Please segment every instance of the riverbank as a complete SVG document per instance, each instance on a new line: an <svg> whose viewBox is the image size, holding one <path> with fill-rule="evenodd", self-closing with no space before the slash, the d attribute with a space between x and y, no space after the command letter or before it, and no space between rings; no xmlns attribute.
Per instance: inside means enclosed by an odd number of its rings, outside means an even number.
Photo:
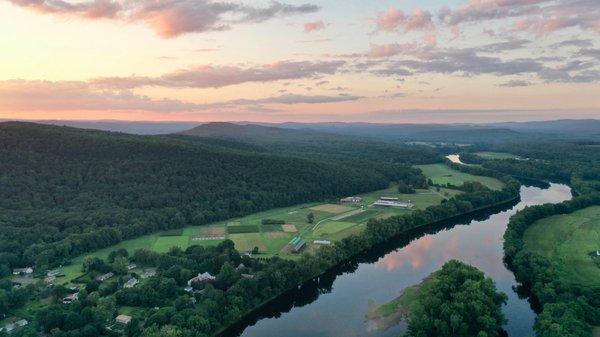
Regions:
<svg viewBox="0 0 600 337"><path fill-rule="evenodd" d="M467 217L474 217L487 211L513 204L519 199L519 194L495 203L478 207L466 212L424 223L418 226L409 228L402 232L377 244L383 245L390 242L399 240L403 235L424 228L439 225L456 220L463 219ZM240 323L248 320L254 315L263 310L269 305L275 301L288 295L297 289L291 289L283 293L273 297L263 302L258 306L247 312L236 322L212 335L218 337L225 337L236 336L235 331L240 330ZM366 247L361 250L341 261L327 268L321 273L306 280L301 284L297 285L298 289L316 281L324 275L331 272L347 263L351 262L355 257L363 253L368 250L374 247Z"/></svg>

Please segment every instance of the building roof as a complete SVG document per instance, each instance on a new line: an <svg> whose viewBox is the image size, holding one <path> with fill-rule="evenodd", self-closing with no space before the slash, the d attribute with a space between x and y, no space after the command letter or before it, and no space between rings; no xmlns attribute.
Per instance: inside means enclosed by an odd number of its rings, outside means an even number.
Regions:
<svg viewBox="0 0 600 337"><path fill-rule="evenodd" d="M116 322L124 324L128 324L131 320L132 318L133 317L126 315L121 314L117 316L115 320L116 320Z"/></svg>

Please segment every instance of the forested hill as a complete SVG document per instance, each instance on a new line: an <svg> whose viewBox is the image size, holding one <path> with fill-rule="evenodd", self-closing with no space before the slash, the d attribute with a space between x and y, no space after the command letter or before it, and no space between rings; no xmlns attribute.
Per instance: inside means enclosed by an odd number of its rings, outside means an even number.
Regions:
<svg viewBox="0 0 600 337"><path fill-rule="evenodd" d="M358 167L370 171L374 171L386 176L389 180L397 180L409 174L410 165L417 164L424 164L442 161L443 157L440 150L429 146L400 144L394 144L345 135L339 135L309 130L297 130L249 124L245 125L226 123L208 123L181 133L182 135L241 142L258 146L268 151L317 160L325 160L353 167Z"/></svg>
<svg viewBox="0 0 600 337"><path fill-rule="evenodd" d="M0 123L0 232L0 271L6 274L7 268L35 263L39 266L58 263L73 256L149 232L192 224L196 225L280 206L361 192L387 186L388 180L378 173L327 162L230 149L223 145L181 141L177 139L154 136L139 136L26 123Z"/></svg>

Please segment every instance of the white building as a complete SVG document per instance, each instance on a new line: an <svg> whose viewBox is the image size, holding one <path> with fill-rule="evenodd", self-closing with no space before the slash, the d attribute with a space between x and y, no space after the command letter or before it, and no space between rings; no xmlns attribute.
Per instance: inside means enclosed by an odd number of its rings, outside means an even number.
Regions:
<svg viewBox="0 0 600 337"><path fill-rule="evenodd" d="M107 280L113 277L114 275L114 273L110 272L105 274L104 274L97 277L96 280L102 282Z"/></svg>
<svg viewBox="0 0 600 337"><path fill-rule="evenodd" d="M27 267L25 268L19 268L13 269L13 275L17 275L24 274L28 275L33 273L33 271L34 271L32 267Z"/></svg>
<svg viewBox="0 0 600 337"><path fill-rule="evenodd" d="M340 199L340 203L343 204L357 204L363 201L361 197L353 196L352 197L348 197Z"/></svg>
<svg viewBox="0 0 600 337"><path fill-rule="evenodd" d="M131 278L122 286L125 288L132 288L136 286L139 282L139 280L135 278Z"/></svg>
<svg viewBox="0 0 600 337"><path fill-rule="evenodd" d="M206 272L205 273L199 274L195 277L189 280L188 279L187 285L190 286L191 286L193 282L211 282L217 279L213 276L210 273Z"/></svg>
<svg viewBox="0 0 600 337"><path fill-rule="evenodd" d="M122 315L118 315L115 320L117 323L125 325L129 324L131 322L132 318L131 316L120 314Z"/></svg>

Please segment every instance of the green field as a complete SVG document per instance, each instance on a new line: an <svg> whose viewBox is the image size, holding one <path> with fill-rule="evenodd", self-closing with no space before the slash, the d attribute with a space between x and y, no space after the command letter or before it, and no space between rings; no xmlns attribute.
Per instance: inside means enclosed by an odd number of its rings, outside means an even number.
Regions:
<svg viewBox="0 0 600 337"><path fill-rule="evenodd" d="M483 151L481 152L477 152L475 153L476 155L485 159L516 159L519 157L517 156L509 153L497 152L493 152Z"/></svg>
<svg viewBox="0 0 600 337"><path fill-rule="evenodd" d="M317 248L312 246L312 240L319 239L337 241L364 230L366 222L371 218L384 218L412 212L408 209L384 208L373 208L369 206L382 196L397 197L404 201L409 200L416 206L412 209L424 209L462 192L444 188L435 188L419 190L414 194L399 194L395 185L391 185L389 188L360 195L364 201L359 205L338 205L335 200L325 203L313 203L303 204L261 212L204 226L165 231L125 241L113 246L75 258L71 264L61 267L61 272L64 276L59 278L59 283L67 283L82 275L82 263L85 255L91 255L106 259L111 251L122 248L126 249L131 253L140 248L148 249L159 252L167 252L173 245L184 249L192 245L214 246L226 238L234 241L237 249L243 252L252 250L257 246L261 256L280 256L286 258L294 258L298 256L289 252L288 242L294 237L300 235L308 244L309 252ZM261 225L262 219L276 219L284 221L286 225ZM285 232L283 228L289 225L296 228L297 232ZM313 224L308 223L307 216L311 212L314 216ZM343 214L353 211L346 218ZM356 212L362 208L364 212ZM341 216L339 220L332 219Z"/></svg>
<svg viewBox="0 0 600 337"><path fill-rule="evenodd" d="M553 216L537 221L525 232L524 239L526 249L549 258L555 264L560 276L565 282L586 285L600 286L600 269L594 262L589 253L600 249L600 206L593 206L570 214Z"/></svg>
<svg viewBox="0 0 600 337"><path fill-rule="evenodd" d="M434 184L445 185L449 184L453 186L459 186L468 181L476 181L493 190L500 190L505 186L502 182L494 178L483 176L477 176L455 170L444 164L432 164L428 165L418 165L416 167L422 170L425 176L433 181Z"/></svg>

